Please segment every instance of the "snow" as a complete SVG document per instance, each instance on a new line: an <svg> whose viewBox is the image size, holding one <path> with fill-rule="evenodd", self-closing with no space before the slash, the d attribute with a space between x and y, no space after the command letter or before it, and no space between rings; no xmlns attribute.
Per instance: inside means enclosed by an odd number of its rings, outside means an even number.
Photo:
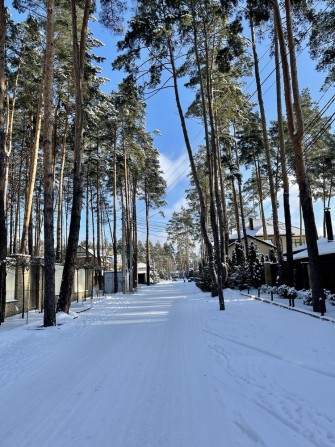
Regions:
<svg viewBox="0 0 335 447"><path fill-rule="evenodd" d="M234 290L225 290L226 311L219 312L217 300L202 292L192 283L177 281L141 287L135 295L114 295L90 302L75 304L71 315L58 315L58 327L41 329L41 314L29 313L29 324L25 324L17 317L9 318L0 328L0 418L2 430L1 447L42 447L157 447L277 447L335 446L334 402L335 398L335 359L334 350L335 324L254 300Z"/></svg>
<svg viewBox="0 0 335 447"><path fill-rule="evenodd" d="M258 289L252 288L250 286L249 290L250 294L246 293L246 290L242 290L242 293L251 296L255 299L266 302L270 304L278 305L292 311L296 311L305 313L317 318L327 321L335 322L335 305L333 305L326 299L326 312L324 316L321 316L321 313L317 313L313 311L313 306L305 304L303 300L303 291L296 291L298 294L296 298L294 298L294 307L289 306L289 299L275 293L273 293L271 300L271 292L266 292L261 290L258 297Z"/></svg>
<svg viewBox="0 0 335 447"><path fill-rule="evenodd" d="M331 240L331 241L326 238L322 238L317 241L319 255L321 256L324 255L331 254L335 253L335 241ZM299 251L298 253L294 254L294 260L303 259L308 258L307 247L308 246L305 244L294 248L294 252Z"/></svg>
<svg viewBox="0 0 335 447"><path fill-rule="evenodd" d="M253 229L250 229L250 222L246 227L246 232L248 236L256 237L256 239L263 236L263 227L261 219L253 219ZM274 235L274 230L273 223L272 219L266 219L267 235ZM280 235L286 235L285 223L281 222L278 222L278 226ZM292 226L292 236L300 234L300 230L298 227ZM233 233L230 237L231 240L237 239L237 232ZM302 234L304 235L306 231L302 230ZM241 236L243 239L243 231L241 231ZM273 243L270 241L271 245Z"/></svg>

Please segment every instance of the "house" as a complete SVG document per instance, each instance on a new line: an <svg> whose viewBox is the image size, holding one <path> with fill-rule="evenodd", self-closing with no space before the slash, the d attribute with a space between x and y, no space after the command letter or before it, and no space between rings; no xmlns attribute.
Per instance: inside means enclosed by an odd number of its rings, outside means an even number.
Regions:
<svg viewBox="0 0 335 447"><path fill-rule="evenodd" d="M250 247L251 242L255 243L257 246L259 252L264 255L268 255L270 250L271 249L275 249L275 247L271 242L258 239L253 236L249 235L247 235L247 239L248 247ZM228 256L231 256L235 247L235 243L237 239L235 241L230 243L228 246ZM241 238L242 247L244 248L244 238Z"/></svg>
<svg viewBox="0 0 335 447"><path fill-rule="evenodd" d="M264 234L263 230L262 221L258 219L249 218L249 222L246 228L246 232L248 237L252 237L258 240L264 241ZM302 228L301 232L299 227L292 226L292 241L293 247L295 247L305 243L306 241L305 236L305 232ZM267 238L266 242L270 243L274 246L275 242L274 237L273 219L267 219L266 222ZM287 247L286 240L286 232L285 223L279 222L279 229L280 237L282 244L282 249L284 253ZM229 242L234 242L237 238L237 233L235 233L230 236ZM241 240L243 243L243 234L241 230Z"/></svg>
<svg viewBox="0 0 335 447"><path fill-rule="evenodd" d="M321 281L323 288L328 289L335 293L335 277L334 273L335 261L335 241L327 238L322 238L317 241L319 256ZM295 287L298 289L310 289L310 275L307 248L306 244L303 244L294 248L293 253Z"/></svg>
<svg viewBox="0 0 335 447"><path fill-rule="evenodd" d="M86 247L82 246L83 245L78 245L77 252L76 262L78 265L91 264L91 265L96 264L96 256L91 248L88 248L87 253L86 252Z"/></svg>

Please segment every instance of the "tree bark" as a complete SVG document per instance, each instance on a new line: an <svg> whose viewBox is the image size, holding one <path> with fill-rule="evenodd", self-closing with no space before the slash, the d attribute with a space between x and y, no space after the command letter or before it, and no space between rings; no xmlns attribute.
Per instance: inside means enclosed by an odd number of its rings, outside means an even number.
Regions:
<svg viewBox="0 0 335 447"><path fill-rule="evenodd" d="M325 305L323 292L320 275L319 256L317 242L318 237L309 185L304 158L303 147L304 126L300 103L300 96L295 56L295 49L294 38L292 28L290 2L289 0L285 0L285 5L288 40L288 45L290 57L291 72L289 69L286 52L285 40L282 28L279 7L276 1L275 6L275 17L277 28L282 62L284 86L287 117L287 123L295 157L295 168L296 176L299 187L300 198L305 227L306 241L311 277L311 285L313 300L313 311L325 313ZM291 90L294 98L294 105L292 105L292 101Z"/></svg>
<svg viewBox="0 0 335 447"><path fill-rule="evenodd" d="M146 281L147 279L146 283L149 287L150 283L150 249L149 228L149 200L147 192L145 186L145 202L146 222L146 277L147 275Z"/></svg>
<svg viewBox="0 0 335 447"><path fill-rule="evenodd" d="M83 118L84 120L84 95L83 91L84 85L84 72L85 52L89 15L90 14L91 0L85 0L84 10L80 34L80 44L78 44L78 38L76 4L76 0L71 0L72 32L75 93L75 124L74 147L73 193L71 215L70 227L60 293L58 305L58 309L67 313L70 309L73 286L78 244L79 238L82 204L83 189L82 158Z"/></svg>
<svg viewBox="0 0 335 447"><path fill-rule="evenodd" d="M214 256L212 244L209 238L206 223L206 207L204 197L198 177L195 163L190 142L183 111L181 104L178 86L177 75L175 64L173 51L171 42L168 39L168 45L173 81L176 104L180 120L186 147L189 158L192 175L199 198L200 212L200 223L202 235L207 251L209 263L209 268L213 284L217 284L217 278L214 266Z"/></svg>
<svg viewBox="0 0 335 447"><path fill-rule="evenodd" d="M97 160L96 167L97 171L96 172L96 211L97 233L97 250L98 272L98 280L99 290L101 290L103 286L102 281L102 272L101 267L102 269L101 254L101 227L100 222L101 224L100 213L101 204L100 193L100 172L99 149L99 144L97 141Z"/></svg>
<svg viewBox="0 0 335 447"><path fill-rule="evenodd" d="M266 240L268 239L267 228L267 227L264 210L263 197L263 191L261 173L259 161L258 156L256 160L256 157L254 153L255 177L256 175L257 187L259 202L260 214L262 223L263 233L263 239Z"/></svg>
<svg viewBox="0 0 335 447"><path fill-rule="evenodd" d="M4 322L6 301L6 268L7 246L6 206L5 169L5 162L6 158L5 147L5 131L4 110L5 88L5 74L6 70L5 57L6 27L6 13L4 4L4 0L0 0L0 324Z"/></svg>
<svg viewBox="0 0 335 447"><path fill-rule="evenodd" d="M10 180L11 188L10 186L11 192L10 202L9 213L9 254L13 254L13 238L14 218L15 200L14 181L15 183L14 168L14 162L12 159L11 170L11 176Z"/></svg>
<svg viewBox="0 0 335 447"><path fill-rule="evenodd" d="M12 99L9 98L9 93L7 93L7 119L5 137L5 208L7 213L7 193L8 189L9 167L9 161L12 150L12 138L13 130L14 116L16 97L18 83L20 72L21 62L20 60L16 73L14 82Z"/></svg>
<svg viewBox="0 0 335 447"><path fill-rule="evenodd" d="M236 138L236 133L235 122L233 128L234 136L234 141L235 159L236 165L238 172L239 173L234 176L237 177L238 189L240 208L241 217L242 229L244 239L245 251L246 259L250 258L249 257L249 251L246 227L244 209L243 203L242 184L242 175L239 170L240 166L237 147Z"/></svg>
<svg viewBox="0 0 335 447"><path fill-rule="evenodd" d="M117 252L117 226L116 213L117 191L117 178L116 174L117 170L117 155L116 151L117 147L117 141L116 128L115 130L114 146L113 155L113 211L113 247L114 269L114 293L118 293L117 260L118 255Z"/></svg>
<svg viewBox="0 0 335 447"><path fill-rule="evenodd" d="M196 22L196 14L193 0L191 2L194 43L194 47L200 87L202 111L205 130L206 152L207 156L208 172L210 192L210 218L215 250L216 280L213 285L215 289L214 294L217 293L219 297L219 306L220 310L224 310L223 282L223 276L219 230L219 226L223 230L222 212L218 190L217 172L214 172L217 167L216 149L215 140L216 140L214 115L212 105L212 96L211 75L209 67L209 58L207 44L207 37L206 30L204 30L205 36L205 47L206 47L205 62L206 83L204 84L198 46L198 32ZM209 137L208 118L210 124L211 134ZM219 224L218 226L216 213L219 212ZM205 90L206 88L207 98L205 98Z"/></svg>
<svg viewBox="0 0 335 447"><path fill-rule="evenodd" d="M254 62L255 74L257 89L259 106L261 118L263 140L267 164L267 170L270 190L270 194L272 209L272 215L274 234L274 238L280 266L283 267L283 258L278 221L277 199L275 191L273 174L271 162L270 147L268 139L266 117L261 84L259 69L259 65L254 30L252 15L252 11L250 11L250 24L252 43Z"/></svg>
<svg viewBox="0 0 335 447"><path fill-rule="evenodd" d="M36 216L35 237L35 250L34 255L36 256L40 256L40 252L42 227L42 223L43 219L42 220L41 205L41 194L42 190L41 183L37 191L36 202L36 212L35 216Z"/></svg>
<svg viewBox="0 0 335 447"><path fill-rule="evenodd" d="M292 230L290 206L289 180L287 170L285 144L282 111L280 66L277 30L276 23L275 25L275 53L276 75L277 106L278 134L281 167L283 187L283 204L285 220L286 244L286 270L284 273L284 261L280 273L282 274L279 279L281 283L284 282L291 287L294 286L293 281L293 258L292 235Z"/></svg>
<svg viewBox="0 0 335 447"><path fill-rule="evenodd" d="M31 218L32 210L33 196L35 185L38 157L40 138L42 122L42 116L43 98L46 87L45 85L46 69L47 64L45 64L43 71L39 98L38 105L36 113L36 123L34 139L33 145L31 151L30 163L29 168L29 177L25 207L24 219L21 240L20 249L20 253L26 254L28 250L27 243L29 226ZM45 61L46 59L46 53L45 55Z"/></svg>
<svg viewBox="0 0 335 447"><path fill-rule="evenodd" d="M13 247L13 251L14 253L18 252L19 248L18 246L19 232L20 211L21 189L22 178L23 164L23 156L25 140L25 136L24 134L22 141L21 147L20 160L18 176L18 182L16 185L17 190L16 193L16 200L15 219L14 228Z"/></svg>
<svg viewBox="0 0 335 447"><path fill-rule="evenodd" d="M132 210L132 226L131 231L133 231L133 285L134 289L136 289L138 285L138 259L137 236L137 216L136 199L137 181L135 177L133 180L133 187Z"/></svg>
<svg viewBox="0 0 335 447"><path fill-rule="evenodd" d="M54 237L54 174L53 163L54 159L53 152L53 140L52 113L53 105L52 101L53 87L54 46L54 32L55 10L55 4L54 0L47 0L47 7L46 49L45 56L45 67L44 71L45 75L44 88L44 121L43 144L44 195L44 326L47 327L56 325L55 292L55 260Z"/></svg>
<svg viewBox="0 0 335 447"><path fill-rule="evenodd" d="M234 208L235 218L236 224L237 238L238 242L242 243L241 242L241 231L240 226L239 209L238 205L236 189L235 184L235 180L233 175L231 175L231 181L232 193Z"/></svg>
<svg viewBox="0 0 335 447"><path fill-rule="evenodd" d="M69 117L67 109L66 111L66 118L63 136L61 158L61 164L59 174L59 180L58 203L57 224L57 228L56 232L57 236L56 241L57 239L56 248L56 260L61 263L63 255L62 239L63 221L63 191L64 173L66 153L67 136Z"/></svg>
<svg viewBox="0 0 335 447"><path fill-rule="evenodd" d="M222 205L222 224L221 233L222 231L221 240L221 254L222 262L226 265L226 256L228 255L229 235L228 225L227 210L225 192L226 187L225 183L225 179L222 167L221 154L220 145L218 135L218 128L219 126L217 113L215 113L216 136L217 164L218 175L219 195L219 200ZM224 283L226 278L225 277L223 283Z"/></svg>

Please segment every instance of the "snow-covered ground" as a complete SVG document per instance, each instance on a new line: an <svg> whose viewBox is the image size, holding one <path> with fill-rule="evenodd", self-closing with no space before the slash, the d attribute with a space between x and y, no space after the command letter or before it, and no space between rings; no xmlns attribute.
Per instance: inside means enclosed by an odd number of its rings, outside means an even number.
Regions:
<svg viewBox="0 0 335 447"><path fill-rule="evenodd" d="M116 295L94 302L92 308L82 313L59 317L57 328L40 329L41 316L34 314L29 315L29 324L19 325L18 317L10 319L0 327L0 405L1 447L252 447L256 446L271 447L328 447L335 445L335 354L334 350L335 324L257 301L231 290L225 291L226 311L219 312L217 300L202 292L193 283L171 282L142 288L134 295Z"/></svg>
<svg viewBox="0 0 335 447"><path fill-rule="evenodd" d="M321 314L313 311L312 305L304 304L303 300L300 296L294 299L294 307L289 307L289 299L274 293L271 298L271 293L264 292L262 291L258 292L258 290L254 288L248 289L243 289L241 293L252 296L256 299L260 299L269 303L280 305L280 306L289 308L291 310L304 311L302 312L308 313L317 317L321 317ZM326 312L322 318L325 320L330 320L335 322L335 306L328 301L326 301Z"/></svg>

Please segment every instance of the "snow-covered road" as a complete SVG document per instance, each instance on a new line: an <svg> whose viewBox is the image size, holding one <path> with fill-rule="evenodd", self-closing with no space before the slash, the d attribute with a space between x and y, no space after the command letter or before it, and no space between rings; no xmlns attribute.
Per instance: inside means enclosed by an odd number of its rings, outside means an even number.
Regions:
<svg viewBox="0 0 335 447"><path fill-rule="evenodd" d="M130 296L116 295L95 303L93 308L74 319L64 316L59 327L37 330L37 323L7 331L4 325L0 327L0 407L1 447L247 447L261 446L268 447L328 447L335 445L335 358L334 351L335 325L249 299L234 291L226 291L226 312L219 312L217 301L199 290L193 283L173 282L141 288L137 294Z"/></svg>

